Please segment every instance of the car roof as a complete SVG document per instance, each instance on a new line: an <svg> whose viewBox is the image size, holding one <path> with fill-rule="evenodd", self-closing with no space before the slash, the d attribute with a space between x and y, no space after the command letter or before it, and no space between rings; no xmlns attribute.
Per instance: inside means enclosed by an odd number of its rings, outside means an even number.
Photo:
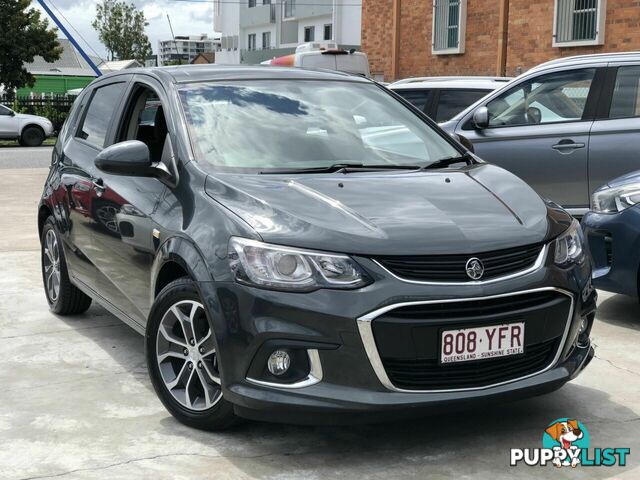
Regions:
<svg viewBox="0 0 640 480"><path fill-rule="evenodd" d="M473 89L494 90L504 84L508 83L512 79L505 77L488 77L466 76L452 76L448 77L419 77L404 79L388 85L387 87L395 90L404 89L432 89L436 88L440 89L444 88L449 89Z"/></svg>
<svg viewBox="0 0 640 480"><path fill-rule="evenodd" d="M591 54L566 57L551 60L538 65L529 70L527 73L538 70L553 67L558 67L578 65L583 65L595 63L604 63L620 61L640 61L640 52L630 51L631 52L608 53Z"/></svg>
<svg viewBox="0 0 640 480"><path fill-rule="evenodd" d="M280 67L265 65L235 65L231 66L221 65L201 64L199 65L188 65L142 68L134 68L108 74L99 78L103 78L126 74L145 74L154 76L161 80L172 83L194 83L212 81L265 79L271 80L280 79L311 80L336 80L366 83L373 83L368 79L360 76L332 70L309 69L298 67Z"/></svg>

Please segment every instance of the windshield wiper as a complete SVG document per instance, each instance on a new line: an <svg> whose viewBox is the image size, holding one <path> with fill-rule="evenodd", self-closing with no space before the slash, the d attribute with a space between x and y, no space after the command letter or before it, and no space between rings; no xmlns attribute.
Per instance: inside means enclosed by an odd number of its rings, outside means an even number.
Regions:
<svg viewBox="0 0 640 480"><path fill-rule="evenodd" d="M422 167L420 170L423 170L439 168L444 168L457 163L466 162L467 164L471 164L475 163L473 158L468 152L459 156L455 156L443 158Z"/></svg>
<svg viewBox="0 0 640 480"><path fill-rule="evenodd" d="M388 170L418 170L422 167L415 165L403 165L381 164L343 163L338 163L324 167L300 168L279 168L262 171L259 174L282 174L305 173L338 173L336 172L347 173L350 171L365 171Z"/></svg>

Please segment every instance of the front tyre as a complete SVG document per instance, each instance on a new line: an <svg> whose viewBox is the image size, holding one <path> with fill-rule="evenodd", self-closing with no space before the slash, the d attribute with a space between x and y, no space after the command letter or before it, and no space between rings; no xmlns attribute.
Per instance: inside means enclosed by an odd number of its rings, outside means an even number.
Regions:
<svg viewBox="0 0 640 480"><path fill-rule="evenodd" d="M64 252L59 235L54 224L53 217L49 216L45 222L42 233L41 242L41 262L42 274L46 298L52 312L62 315L71 315L83 313L90 307L92 299L72 284L69 278Z"/></svg>
<svg viewBox="0 0 640 480"><path fill-rule="evenodd" d="M29 126L23 130L19 140L19 143L23 146L33 147L40 146L43 142L45 138L44 132L39 127L33 126Z"/></svg>
<svg viewBox="0 0 640 480"><path fill-rule="evenodd" d="M169 412L181 422L194 428L213 431L227 428L236 422L232 405L223 398L220 380L220 368L214 332L194 284L189 278L181 278L167 285L158 296L152 307L146 333L146 355L149 374L156 393Z"/></svg>

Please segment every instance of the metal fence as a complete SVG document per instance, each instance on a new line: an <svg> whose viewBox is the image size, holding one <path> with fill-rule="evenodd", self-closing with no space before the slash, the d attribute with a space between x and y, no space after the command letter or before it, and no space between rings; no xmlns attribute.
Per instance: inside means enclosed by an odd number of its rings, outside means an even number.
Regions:
<svg viewBox="0 0 640 480"><path fill-rule="evenodd" d="M597 25L599 0L558 0L557 6L556 33L556 41L560 43L566 42L592 40L596 39L597 33Z"/></svg>
<svg viewBox="0 0 640 480"><path fill-rule="evenodd" d="M17 113L24 113L42 116L49 119L53 124L55 131L59 131L67 116L75 98L74 96L60 95L54 95L43 97L19 96L11 97L5 94L0 96L0 104L7 106Z"/></svg>

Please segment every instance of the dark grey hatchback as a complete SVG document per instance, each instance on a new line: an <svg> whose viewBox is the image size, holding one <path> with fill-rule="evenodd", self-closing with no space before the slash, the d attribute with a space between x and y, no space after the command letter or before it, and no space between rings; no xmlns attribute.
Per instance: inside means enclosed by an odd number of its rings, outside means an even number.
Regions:
<svg viewBox="0 0 640 480"><path fill-rule="evenodd" d="M593 356L589 335L595 312L595 293L590 283L591 269L579 225L558 206L545 202L518 178L471 155L410 104L370 80L341 74L281 68L187 66L163 69L131 70L98 78L80 94L58 139L39 209L43 280L51 310L58 314L80 314L95 300L145 336L148 371L159 398L177 419L196 428L222 429L240 417L302 423L365 421L424 413L551 392L579 374Z"/></svg>

